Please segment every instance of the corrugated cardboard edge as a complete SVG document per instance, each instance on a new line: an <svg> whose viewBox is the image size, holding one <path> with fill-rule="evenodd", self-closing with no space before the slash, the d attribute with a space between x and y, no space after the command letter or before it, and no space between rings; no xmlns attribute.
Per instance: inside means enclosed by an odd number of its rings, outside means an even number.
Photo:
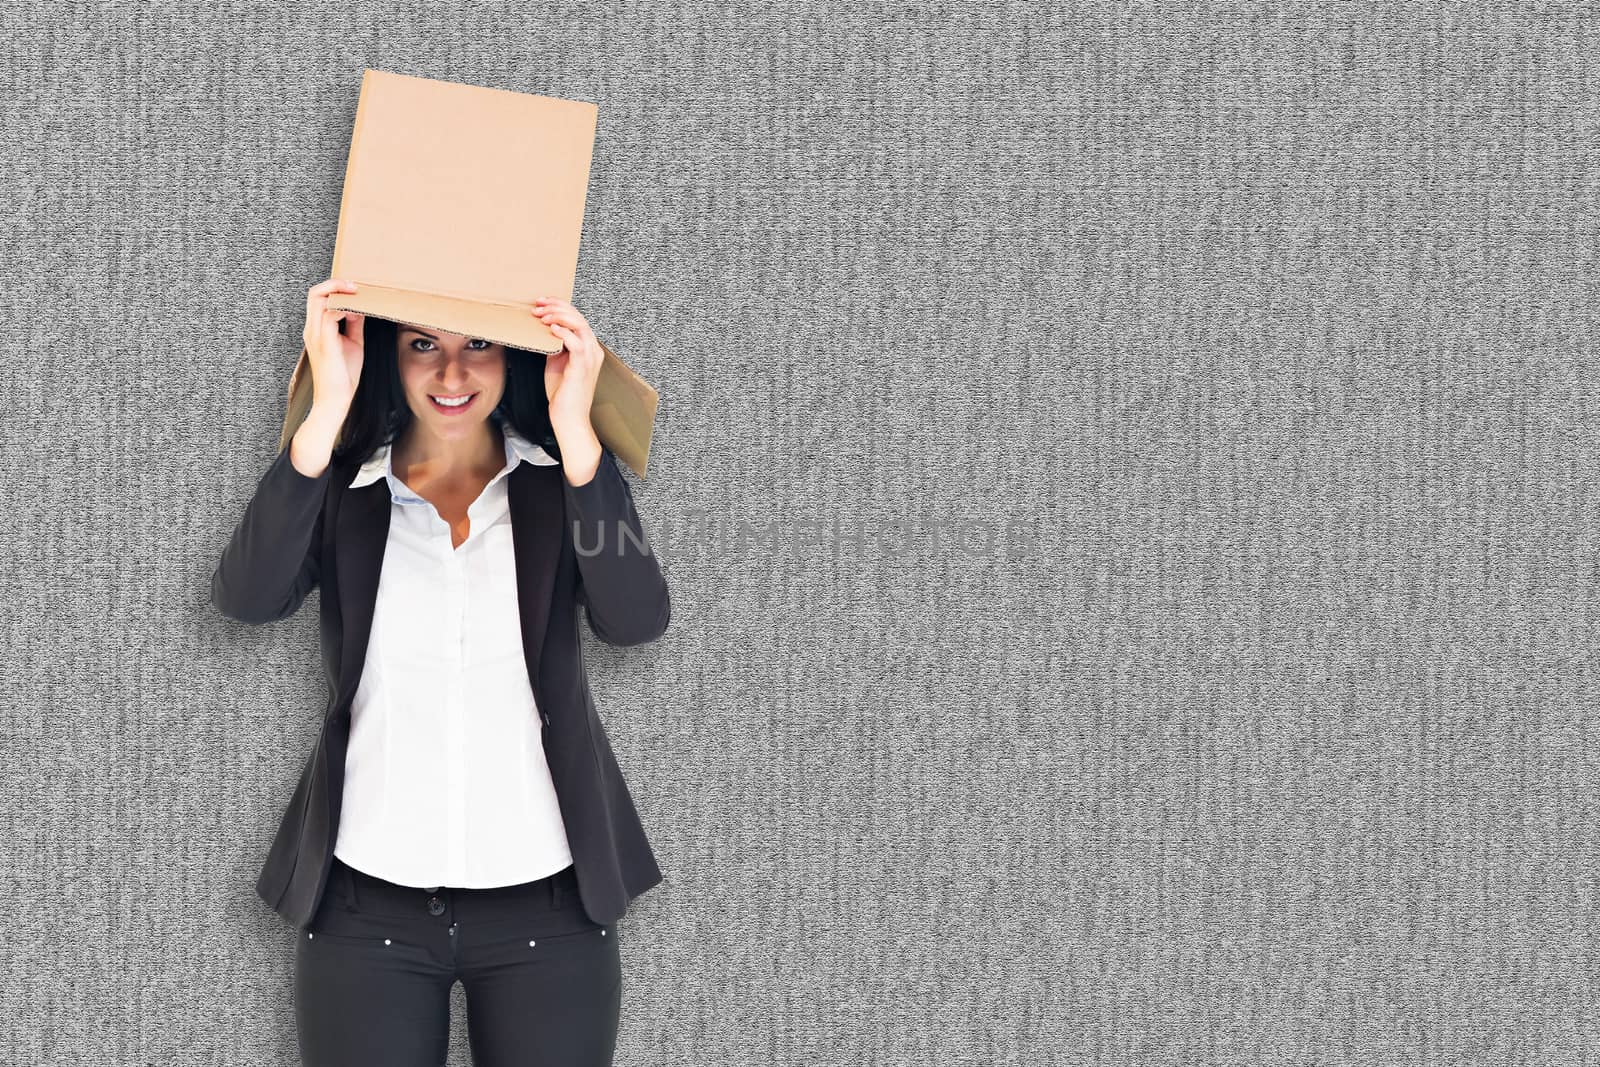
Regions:
<svg viewBox="0 0 1600 1067"><path fill-rule="evenodd" d="M339 219L345 220L351 194L350 176L352 165L357 157L359 144L364 124L362 102L367 99L367 90L376 78L382 78L385 73L368 67L363 71L346 159L344 178L341 193ZM336 231L333 258L335 264L339 263L344 226L340 225ZM332 276L340 276L335 269Z"/></svg>
<svg viewBox="0 0 1600 1067"><path fill-rule="evenodd" d="M648 458L653 432L641 441L628 428L628 413L644 426L652 428L660 395L601 341L604 356L590 417L598 438L642 480L647 477ZM313 385L308 352L303 346L289 381L285 415L277 450L282 451L308 415L313 399Z"/></svg>

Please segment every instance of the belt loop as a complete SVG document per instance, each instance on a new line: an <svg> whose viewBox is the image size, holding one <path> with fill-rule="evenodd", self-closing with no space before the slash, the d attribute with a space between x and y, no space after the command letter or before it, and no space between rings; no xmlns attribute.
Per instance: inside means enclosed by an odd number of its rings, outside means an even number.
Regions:
<svg viewBox="0 0 1600 1067"><path fill-rule="evenodd" d="M565 875L565 869L550 875L552 908L559 909L562 905L562 880Z"/></svg>
<svg viewBox="0 0 1600 1067"><path fill-rule="evenodd" d="M360 911L360 903L354 869L347 864L341 864L343 877L346 884L347 901L350 909L356 911Z"/></svg>

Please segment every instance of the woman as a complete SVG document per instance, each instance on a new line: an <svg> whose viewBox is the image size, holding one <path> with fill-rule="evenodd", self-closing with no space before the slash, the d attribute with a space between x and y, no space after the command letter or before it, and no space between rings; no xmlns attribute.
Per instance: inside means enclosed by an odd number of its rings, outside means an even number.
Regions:
<svg viewBox="0 0 1600 1067"><path fill-rule="evenodd" d="M549 358L442 330L393 323L327 307L329 295L356 287L332 278L309 290L304 338L313 379L312 409L259 483L212 579L212 600L228 617L259 624L288 616L320 584L322 648L330 695L322 727L257 882L257 893L297 930L295 1018L306 1065L438 1065L446 1059L451 987L463 982L475 1064L610 1064L620 1021L621 969L616 923L632 898L663 880L586 686L577 626L580 605L595 635L614 645L635 645L659 637L671 616L667 588L615 459L596 437L588 416L603 352L585 318L568 301L540 299L529 308L565 345Z"/></svg>

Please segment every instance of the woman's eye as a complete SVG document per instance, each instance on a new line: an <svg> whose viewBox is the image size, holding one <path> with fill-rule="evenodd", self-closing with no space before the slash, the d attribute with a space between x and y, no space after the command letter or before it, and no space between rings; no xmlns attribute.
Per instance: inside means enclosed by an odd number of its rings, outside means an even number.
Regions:
<svg viewBox="0 0 1600 1067"><path fill-rule="evenodd" d="M433 351L433 340L424 338L415 338L410 343L413 349L417 351ZM471 339L467 344L470 349L480 351L490 347L494 343L481 339Z"/></svg>

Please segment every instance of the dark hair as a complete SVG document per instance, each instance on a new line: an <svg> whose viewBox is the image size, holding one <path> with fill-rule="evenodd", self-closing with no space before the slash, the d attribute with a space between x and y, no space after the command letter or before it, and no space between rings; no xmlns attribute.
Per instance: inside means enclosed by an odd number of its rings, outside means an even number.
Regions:
<svg viewBox="0 0 1600 1067"><path fill-rule="evenodd" d="M360 378L332 454L332 462L341 464L350 459L358 466L382 445L395 443L416 419L406 400L398 368L398 327L395 322L367 315L364 320L363 333L364 358ZM543 378L546 360L544 353L506 346L506 384L501 400L492 414L560 461L560 453L550 420Z"/></svg>

